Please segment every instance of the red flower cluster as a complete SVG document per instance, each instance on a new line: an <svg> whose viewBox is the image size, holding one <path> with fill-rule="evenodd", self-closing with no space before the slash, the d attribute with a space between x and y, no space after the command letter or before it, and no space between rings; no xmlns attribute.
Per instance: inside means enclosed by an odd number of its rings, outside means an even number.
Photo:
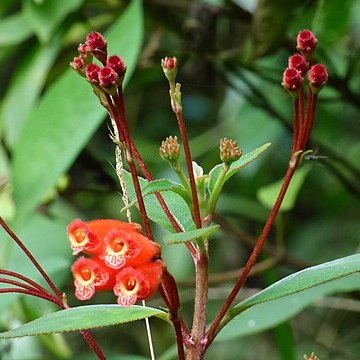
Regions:
<svg viewBox="0 0 360 360"><path fill-rule="evenodd" d="M115 55L108 57L107 54L107 43L101 34L97 32L93 32L88 35L85 44L80 44L78 48L79 54L70 64L73 69L81 75L87 78L90 83L94 85L98 85L108 91L114 89L117 85L121 84L126 71L126 67L121 57ZM93 63L93 57L97 58L103 66L103 68Z"/></svg>
<svg viewBox="0 0 360 360"><path fill-rule="evenodd" d="M75 293L76 297L81 300L90 299L96 291L109 290L113 289L114 293L118 298L117 303L122 306L131 306L138 300L143 300L151 296L159 286L165 263L160 259L161 249L159 245L142 235L140 225L133 223L128 223L117 220L107 219L96 220L85 222L76 218L68 227L68 234L71 248L75 256L81 252L91 256L87 257L81 256L75 261L71 269L74 277Z"/></svg>
<svg viewBox="0 0 360 360"><path fill-rule="evenodd" d="M311 67L313 56L316 46L317 40L313 33L309 30L301 30L297 37L297 48L300 52L300 54L295 54L290 57L288 63L288 68L286 68L283 74L283 79L282 83L285 88L293 97L297 97L303 84L304 75L308 74L309 83L314 93L318 93L328 80L328 75L326 67L321 64L316 64Z"/></svg>

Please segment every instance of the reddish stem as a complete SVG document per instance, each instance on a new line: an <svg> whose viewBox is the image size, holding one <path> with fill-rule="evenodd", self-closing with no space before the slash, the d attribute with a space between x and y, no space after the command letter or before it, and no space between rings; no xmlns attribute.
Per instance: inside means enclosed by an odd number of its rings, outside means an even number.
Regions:
<svg viewBox="0 0 360 360"><path fill-rule="evenodd" d="M11 276L19 279L26 282L41 292L47 293L50 297L51 296L53 295L40 285L38 284L34 281L18 273L6 270L0 269L0 274L6 275L7 276Z"/></svg>
<svg viewBox="0 0 360 360"><path fill-rule="evenodd" d="M33 294L38 294L42 295L41 297L45 298L50 301L58 305L61 304L57 298L53 295L48 292L44 289L40 290L31 286L18 281L6 278L0 278L0 283L9 284L16 286L18 286L26 290L27 290ZM39 295L35 295L33 296L37 296Z"/></svg>
<svg viewBox="0 0 360 360"><path fill-rule="evenodd" d="M299 123L300 122L304 122L304 85L302 85L300 89L299 96L300 113Z"/></svg>
<svg viewBox="0 0 360 360"><path fill-rule="evenodd" d="M124 101L123 98L122 88L119 86L118 93L112 97L114 99L115 107L113 105L111 101L108 100L112 115L118 130L120 138L120 140L124 142L126 147L126 152L125 156L129 167L139 208L139 209L144 226L146 235L150 240L154 241L154 239L150 225L149 219L147 215L146 209L143 197L142 198L141 188L135 164L134 165L133 155L130 137L126 122ZM115 108L118 110L116 112Z"/></svg>
<svg viewBox="0 0 360 360"><path fill-rule="evenodd" d="M312 92L310 87L309 85L308 91L308 95L306 107L306 113L304 121L300 124L301 128L298 139L296 151L303 150L305 150L304 149L306 145L306 134L310 118L312 105Z"/></svg>
<svg viewBox="0 0 360 360"><path fill-rule="evenodd" d="M317 100L318 94L313 94L312 97L311 104L311 108L309 117L306 128L304 140L304 148L306 144L310 135L314 120L315 116Z"/></svg>
<svg viewBox="0 0 360 360"><path fill-rule="evenodd" d="M293 121L293 131L292 150L292 154L293 154L297 151L296 148L297 143L299 134L299 123L301 123L303 121L301 120L302 118L300 114L300 120L299 117L299 104L300 102L300 107L302 107L300 97L293 99L294 123Z"/></svg>
<svg viewBox="0 0 360 360"><path fill-rule="evenodd" d="M195 179L193 170L192 161L189 144L185 123L182 110L175 113L176 115L180 132L182 139L185 155L189 179L192 194L193 210L193 215L195 224L197 228L201 228L201 219L197 192Z"/></svg>
<svg viewBox="0 0 360 360"><path fill-rule="evenodd" d="M99 360L106 360L106 358L97 344L94 340L91 334L86 330L80 330L81 333L84 338L97 356Z"/></svg>
<svg viewBox="0 0 360 360"><path fill-rule="evenodd" d="M53 282L46 273L41 266L34 257L24 244L16 235L7 225L2 218L1 216L0 219L0 224L3 228L8 234L16 243L18 245L28 258L33 264L42 276L49 286L54 292L59 299L61 299L62 295Z"/></svg>
<svg viewBox="0 0 360 360"><path fill-rule="evenodd" d="M160 193L156 191L155 195L157 199L165 214L169 220L173 227L176 232L182 232L182 230L174 217L170 211L164 199ZM147 181L152 182L153 178L136 147L136 146L131 139L131 143L134 157L139 165L140 168ZM194 246L191 242L186 242L185 244L193 257L193 259L196 255L196 250Z"/></svg>
<svg viewBox="0 0 360 360"><path fill-rule="evenodd" d="M298 166L293 167L289 166L285 175L283 183L275 203L271 211L263 229L251 254L242 272L230 294L224 303L207 333L207 341L206 348L210 345L219 331L220 331L219 325L221 321L230 307L233 301L246 280L259 255L264 243L268 236L276 217L289 185L297 167Z"/></svg>
<svg viewBox="0 0 360 360"><path fill-rule="evenodd" d="M38 291L34 290L30 290L23 288L15 288L11 287L13 288L2 288L0 289L0 293L19 293L36 297L41 298L48 301L55 303L57 305L59 305L59 302L54 297L50 297L50 298L46 295Z"/></svg>

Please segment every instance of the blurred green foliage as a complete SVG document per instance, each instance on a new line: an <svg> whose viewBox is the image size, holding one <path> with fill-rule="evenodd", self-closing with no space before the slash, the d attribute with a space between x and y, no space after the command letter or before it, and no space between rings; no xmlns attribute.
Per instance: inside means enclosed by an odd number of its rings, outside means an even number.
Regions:
<svg viewBox="0 0 360 360"><path fill-rule="evenodd" d="M258 159L227 183L220 198L216 221L222 226L210 243L212 274L219 275L243 265L268 213L266 203L271 202L271 194L261 203L256 196L283 177L290 153L292 110L291 100L280 85L282 72L295 49L294 40L298 31L305 28L313 29L318 39L317 60L328 67L330 80L320 97L311 144L316 153L312 158L313 165L286 211L281 214L264 250L263 259L275 259L276 266L249 279L241 296L249 295L278 279L306 267L355 253L359 245L360 221L360 122L360 3L355 0L286 1L252 0L143 0L124 1L116 0L1 0L0 8L0 215L5 217L57 283L67 294L72 305L80 304L74 297L70 269L72 258L66 237L66 224L76 217L85 219L110 217L126 219L114 169L114 147L109 137L108 120L86 82L68 69L68 65L88 32L95 30L106 34L111 53L117 53L125 58L128 68L126 91L127 114L134 140L154 176L160 178L173 176L158 154L160 143L167 135L179 135L169 102L167 85L160 67L160 58L177 55L180 64L179 79L182 84L183 103L194 159L208 172L218 161L218 140L225 136L236 139L245 154L269 141L273 146ZM290 359L301 359L303 354L314 351L320 358L357 359L360 352L359 294L354 292L342 296L327 298L309 307L286 324L287 332L279 328L214 344L207 354L207 359ZM90 359L89 351L78 333L58 337L28 338L0 343L0 357L5 360L48 359ZM140 359L149 355L144 323L136 323L94 331L106 354L138 354ZM3 294L0 303L0 326L3 331L54 310L41 301ZM187 319L192 313L192 261L184 247L163 245L164 259L180 284L184 315ZM0 267L22 272L33 278L37 276L2 231L0 237ZM174 359L173 335L169 327L156 319L151 321L156 352L159 359ZM215 277L210 290L209 317L213 317L235 280L216 281ZM113 303L113 296L104 293L93 301L99 303ZM162 302L156 297L148 303L158 307ZM162 242L163 232L156 227L157 238Z"/></svg>

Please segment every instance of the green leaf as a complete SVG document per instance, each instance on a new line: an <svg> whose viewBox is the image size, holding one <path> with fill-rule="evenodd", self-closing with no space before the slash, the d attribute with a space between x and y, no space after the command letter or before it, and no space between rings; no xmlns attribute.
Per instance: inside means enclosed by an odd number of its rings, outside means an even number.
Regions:
<svg viewBox="0 0 360 360"><path fill-rule="evenodd" d="M244 155L238 160L232 163L224 179L224 183L241 169L252 162L262 154L272 144L268 143ZM221 168L224 164L218 164L210 171L209 176L210 176L208 185L208 189L211 194L213 189L220 172Z"/></svg>
<svg viewBox="0 0 360 360"><path fill-rule="evenodd" d="M160 310L154 308L139 306L133 306L126 308L121 307L118 305L89 305L63 310L47 315L25 324L19 327L6 332L0 333L0 339L13 338L27 336L35 336L39 335L73 331L78 331L84 329L90 329L116 325L138 320L153 316L156 316L167 321L167 314Z"/></svg>
<svg viewBox="0 0 360 360"><path fill-rule="evenodd" d="M229 311L229 318L233 319L222 329L219 335L219 340L223 340L255 333L272 327L292 317L314 301L328 294L336 292L341 292L352 291L360 289L360 254L356 254L312 267L293 274L277 282L249 298L241 302Z"/></svg>
<svg viewBox="0 0 360 360"><path fill-rule="evenodd" d="M3 47L18 44L24 41L32 35L32 30L30 25L25 17L20 12L15 14L1 19L0 24L0 46Z"/></svg>
<svg viewBox="0 0 360 360"><path fill-rule="evenodd" d="M181 196L185 199L188 199L189 197L186 191L183 186L171 180L167 179L157 179L146 184L142 189L142 193L143 197L153 194L157 192L173 191ZM136 204L137 202L138 201L133 201L125 208L121 210L123 210Z"/></svg>
<svg viewBox="0 0 360 360"><path fill-rule="evenodd" d="M292 209L295 205L296 199L299 192L306 178L312 167L311 165L305 165L296 171L290 184L283 201L281 206L280 211L288 211ZM278 195L284 179L282 179L272 184L266 186L258 190L257 197L260 202L266 207L270 209L272 208L275 202Z"/></svg>
<svg viewBox="0 0 360 360"><path fill-rule="evenodd" d="M35 103L42 90L50 68L59 51L61 45L59 41L52 41L48 46L42 47L38 45L29 52L25 53L21 62L16 69L15 74L6 93L1 111L1 119L4 124L6 139L7 144L11 147L15 146L18 137L24 124L28 118Z"/></svg>
<svg viewBox="0 0 360 360"><path fill-rule="evenodd" d="M162 195L172 214L179 224L184 230L191 230L195 228L189 208L184 199L178 194L174 192L164 192ZM160 205L155 195L149 195L144 198L147 213L150 219L169 231L173 232L175 231ZM135 193L131 175L128 171L124 171L123 176L125 181L130 202L136 202L136 195ZM139 176L140 185L142 189L149 185L149 182Z"/></svg>
<svg viewBox="0 0 360 360"><path fill-rule="evenodd" d="M169 244L176 244L181 243L199 238L201 237L206 238L219 229L221 227L218 225L213 225L211 226L199 229L178 233L174 233L166 234L164 237L164 241Z"/></svg>
<svg viewBox="0 0 360 360"><path fill-rule="evenodd" d="M36 1L32 0L25 0L23 10L25 16L40 40L41 42L46 43L50 40L52 35L56 29L67 16L72 12L78 9L85 0L74 0L70 1L56 0Z"/></svg>
<svg viewBox="0 0 360 360"><path fill-rule="evenodd" d="M20 135L18 145L15 149L12 171L15 201L19 211L18 218L23 218L33 210L50 191L56 183L58 179L69 167L95 131L104 118L104 111L93 94L91 88L87 82L69 69L60 79L49 88L39 105L31 114ZM109 44L109 53L115 53L120 51L127 65L127 82L135 68L143 37L143 20L142 5L140 0L134 0L120 18L105 35Z"/></svg>

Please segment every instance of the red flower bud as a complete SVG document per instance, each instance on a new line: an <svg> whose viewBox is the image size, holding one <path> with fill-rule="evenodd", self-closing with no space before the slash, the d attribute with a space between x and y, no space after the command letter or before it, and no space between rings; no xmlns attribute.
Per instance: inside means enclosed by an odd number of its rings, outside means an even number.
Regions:
<svg viewBox="0 0 360 360"><path fill-rule="evenodd" d="M89 52L87 51L90 51L87 44L86 43L84 44L79 44L78 49L80 55L85 55Z"/></svg>
<svg viewBox="0 0 360 360"><path fill-rule="evenodd" d="M90 64L86 67L85 74L87 79L90 83L97 84L99 83L99 73L101 69L100 66L99 66L95 64Z"/></svg>
<svg viewBox="0 0 360 360"><path fill-rule="evenodd" d="M105 87L103 88L109 89L117 85L118 84L118 80L119 78L117 74L112 68L108 67L101 68L98 74L99 82L100 86Z"/></svg>
<svg viewBox="0 0 360 360"><path fill-rule="evenodd" d="M113 289L116 296L118 296L118 303L120 306L127 307L136 303L136 301L146 299L152 295L158 288L163 273L164 263L160 260L140 266L136 268L128 267L123 268L116 276L116 283Z"/></svg>
<svg viewBox="0 0 360 360"><path fill-rule="evenodd" d="M319 92L326 83L328 80L328 74L327 70L325 66L321 64L314 64L310 69L308 76L310 85L314 93L319 93Z"/></svg>
<svg viewBox="0 0 360 360"><path fill-rule="evenodd" d="M102 51L106 51L107 47L107 44L104 38L100 33L96 32L92 32L88 34L86 39L86 43L90 51L95 52L99 50Z"/></svg>
<svg viewBox="0 0 360 360"><path fill-rule="evenodd" d="M100 262L93 259L88 259L84 257L81 257L76 260L72 266L71 270L73 274L74 278L74 284L76 289L75 293L76 297L80 300L86 300L91 298L94 294L96 289L98 288L103 290L110 289L112 284L107 287L105 286L109 283L110 276L109 272L102 266Z"/></svg>
<svg viewBox="0 0 360 360"><path fill-rule="evenodd" d="M75 255L83 251L89 254L95 254L101 252L101 243L99 238L97 234L90 229L86 223L79 219L76 219L70 223L67 229L69 239L72 250L74 255Z"/></svg>
<svg viewBox="0 0 360 360"><path fill-rule="evenodd" d="M302 76L303 75L307 72L308 68L308 64L306 60L303 55L297 54L293 54L295 55L290 56L288 60L288 66L289 68L293 68L301 72Z"/></svg>
<svg viewBox="0 0 360 360"><path fill-rule="evenodd" d="M294 68L286 68L283 74L283 80L282 84L285 88L285 89L289 91L292 96L296 96L302 85L303 81L300 71Z"/></svg>
<svg viewBox="0 0 360 360"><path fill-rule="evenodd" d="M84 59L80 56L77 57L76 56L70 64L71 67L77 72L83 73L85 62L84 64Z"/></svg>
<svg viewBox="0 0 360 360"><path fill-rule="evenodd" d="M303 53L304 54L309 54L314 52L316 46L317 40L313 33L309 30L301 30L297 36L297 49Z"/></svg>
<svg viewBox="0 0 360 360"><path fill-rule="evenodd" d="M124 62L122 58L120 56L114 55L112 56L110 56L107 61L106 66L112 68L118 75L121 80L124 76L126 71L126 67Z"/></svg>
<svg viewBox="0 0 360 360"><path fill-rule="evenodd" d="M86 43L89 49L93 54L101 63L105 65L106 64L107 52L107 44L104 38L100 33L96 32L92 32L87 35Z"/></svg>
<svg viewBox="0 0 360 360"><path fill-rule="evenodd" d="M177 72L177 59L174 57L164 57L166 58L162 59L161 63L163 70L164 73L169 82L174 82L176 78Z"/></svg>

